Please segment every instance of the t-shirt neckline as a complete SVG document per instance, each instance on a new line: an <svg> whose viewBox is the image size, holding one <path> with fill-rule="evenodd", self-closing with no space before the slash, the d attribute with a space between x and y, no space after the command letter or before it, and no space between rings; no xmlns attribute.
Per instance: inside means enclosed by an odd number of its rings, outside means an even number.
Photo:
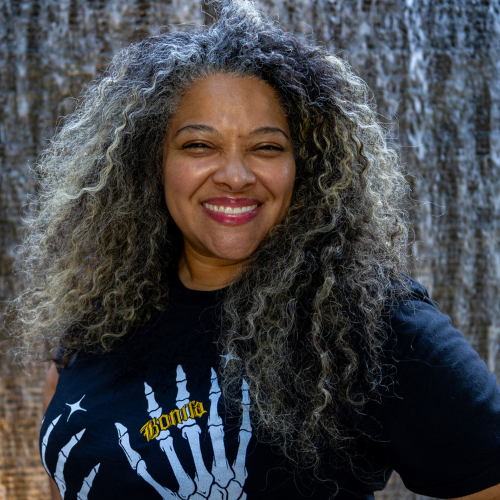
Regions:
<svg viewBox="0 0 500 500"><path fill-rule="evenodd" d="M199 308L201 306L214 306L221 302L228 288L226 287L221 289L206 291L190 289L184 285L176 273L172 281L172 285L170 295L171 302L176 305L181 305L185 307Z"/></svg>

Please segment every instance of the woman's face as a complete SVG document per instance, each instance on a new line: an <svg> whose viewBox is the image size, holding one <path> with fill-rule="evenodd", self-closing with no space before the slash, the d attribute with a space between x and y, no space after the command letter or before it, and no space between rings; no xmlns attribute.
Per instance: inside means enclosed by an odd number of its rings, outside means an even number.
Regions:
<svg viewBox="0 0 500 500"><path fill-rule="evenodd" d="M273 226L282 220L290 204L295 176L295 165L290 132L286 117L271 87L260 79L216 74L195 82L183 98L167 130L163 158L163 183L168 210L183 234L185 246L204 257L241 262L253 253Z"/></svg>

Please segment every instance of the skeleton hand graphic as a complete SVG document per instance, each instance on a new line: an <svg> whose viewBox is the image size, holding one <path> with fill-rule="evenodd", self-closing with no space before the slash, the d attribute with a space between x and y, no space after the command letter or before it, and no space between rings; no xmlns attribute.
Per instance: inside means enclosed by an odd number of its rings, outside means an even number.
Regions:
<svg viewBox="0 0 500 500"><path fill-rule="evenodd" d="M84 429L72 436L69 442L59 451L55 473L52 475L46 463L46 455L47 447L50 435L62 416L62 414L53 420L47 429L42 439L41 452L41 456L43 464L48 475L53 478L56 483L62 498L65 499L66 489L66 483L64 471L67 460L73 448L78 444L86 429ZM77 495L77 500L87 500L91 488L95 477L99 471L100 463L98 463L90 472L88 476L84 478L81 488ZM76 403L72 404L66 403L71 408L71 412L68 417L68 421L74 411L80 410L87 411L79 406L83 397ZM44 417L42 424L43 425Z"/></svg>
<svg viewBox="0 0 500 500"><path fill-rule="evenodd" d="M186 375L179 364L176 377L177 391L176 407L183 411L186 418L176 426L181 429L182 437L187 440L192 454L196 470L194 480L186 473L178 458L174 448L174 442L169 430L165 428L158 432L155 437L170 463L179 487L178 491L174 492L158 483L149 473L145 462L137 452L131 448L128 429L119 423L115 423L118 432L119 442L133 470L159 493L162 499L219 500L243 500L247 497L243 490L243 486L247 476L245 465L246 453L252 430L249 415L250 402L247 383L243 379L242 388L242 404L243 418L239 433L239 445L236 459L231 468L227 460L224 443L224 430L222 420L218 414L218 404L221 392L215 371L211 369L210 408L208 422L208 431L211 439L214 455L211 472L207 470L203 460L200 444L201 429L192 416L187 417L186 408L189 404L190 395L186 388ZM162 409L156 401L153 389L145 383L145 393L148 403L148 413L153 420L162 417Z"/></svg>

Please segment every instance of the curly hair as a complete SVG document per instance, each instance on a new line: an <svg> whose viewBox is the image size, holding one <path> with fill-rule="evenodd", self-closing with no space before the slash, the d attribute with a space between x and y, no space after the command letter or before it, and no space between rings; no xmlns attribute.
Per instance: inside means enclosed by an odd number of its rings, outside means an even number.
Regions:
<svg viewBox="0 0 500 500"><path fill-rule="evenodd" d="M404 282L401 272L405 265L408 221L403 206L405 183L397 153L389 146L385 129L379 124L369 89L345 62L259 13L249 0L233 0L218 8L218 20L211 26L161 32L119 52L102 78L81 95L75 112L65 122L32 169L40 188L28 222L20 262L25 288L10 305L17 318L11 327L22 340L21 352L39 359L47 356L47 347L61 341L69 354L81 350L112 349L115 340L147 322L168 301L170 277L177 271L182 236L167 211L162 184L162 152L166 130L179 102L192 83L208 75L222 73L261 78L275 90L288 119L292 135L297 172L290 208L281 223L274 227L251 257L225 295L219 344L221 351L234 354L244 362L228 364L220 379L230 406L243 375L250 386L254 423L289 456L304 465L318 465L326 447L349 458L354 436L345 415L359 410L385 380L381 352L387 336L382 314Z"/></svg>

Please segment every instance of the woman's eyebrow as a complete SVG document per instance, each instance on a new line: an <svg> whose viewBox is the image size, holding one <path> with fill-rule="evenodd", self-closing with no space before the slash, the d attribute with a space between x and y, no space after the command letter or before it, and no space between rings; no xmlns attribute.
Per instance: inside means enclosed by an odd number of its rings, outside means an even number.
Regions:
<svg viewBox="0 0 500 500"><path fill-rule="evenodd" d="M201 124L191 124L181 128L174 134L173 139L174 139L183 131L187 130L202 131L217 135L221 135L219 134L221 133L214 128L210 126Z"/></svg>
<svg viewBox="0 0 500 500"><path fill-rule="evenodd" d="M253 136L268 134L274 134L278 133L283 135L286 139L289 139L289 136L281 129L277 127L261 127L259 128L254 130L248 135Z"/></svg>
<svg viewBox="0 0 500 500"><path fill-rule="evenodd" d="M174 140L181 132L186 130L201 131L217 135L221 135L219 131L212 127L207 125L199 124L191 124L177 130L173 137ZM289 137L281 128L275 127L265 126L254 130L249 134L251 137L259 135L271 134L275 134L277 133L283 135L287 140Z"/></svg>

